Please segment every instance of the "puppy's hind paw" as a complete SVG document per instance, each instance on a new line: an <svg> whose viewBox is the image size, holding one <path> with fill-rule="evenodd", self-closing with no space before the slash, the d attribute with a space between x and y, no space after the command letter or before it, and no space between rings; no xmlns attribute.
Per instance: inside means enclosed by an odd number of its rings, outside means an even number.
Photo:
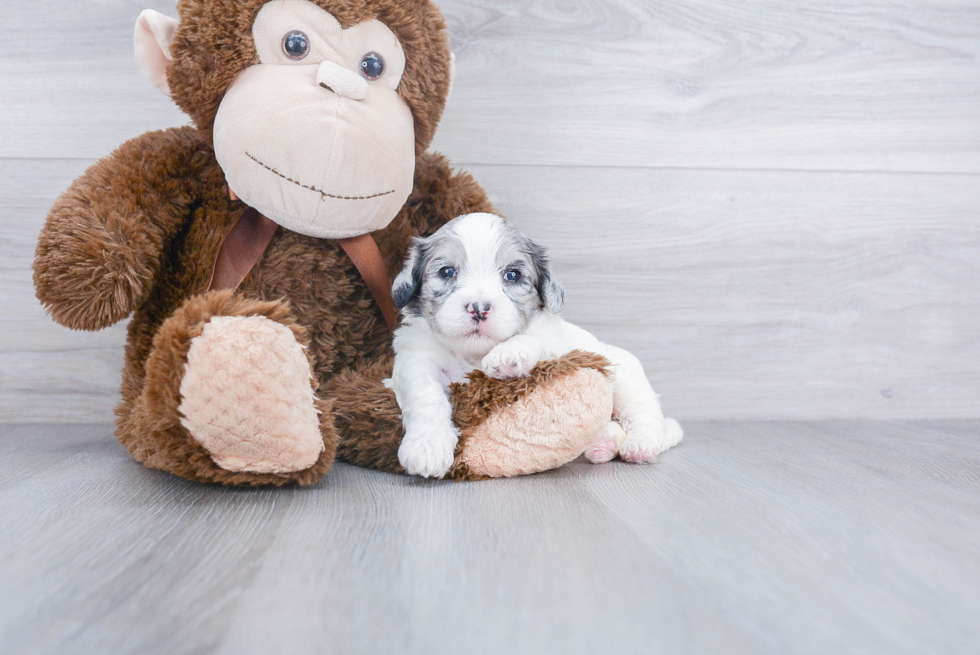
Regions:
<svg viewBox="0 0 980 655"><path fill-rule="evenodd" d="M663 430L662 427L658 434L644 430L629 429L625 439L620 446L619 451L620 458L624 461L631 463L642 464L655 463L660 453L663 440Z"/></svg>
<svg viewBox="0 0 980 655"><path fill-rule="evenodd" d="M665 419L664 442L660 449L660 453L679 444L684 435L683 429L675 419L671 418Z"/></svg>
<svg viewBox="0 0 980 655"><path fill-rule="evenodd" d="M622 460L629 463L640 464L647 464L656 462L659 454L649 443L636 442L630 443L628 439L623 445L619 453Z"/></svg>
<svg viewBox="0 0 980 655"><path fill-rule="evenodd" d="M620 447L619 454L624 461L632 463L652 463L656 461L659 455L678 444L683 439L683 431L676 420L668 418L655 429L632 427L627 431L627 437Z"/></svg>
<svg viewBox="0 0 980 655"><path fill-rule="evenodd" d="M623 442L626 436L625 432L618 422L610 421L602 433L592 446L587 449L584 454L587 459L594 464L607 463L616 457L619 444Z"/></svg>

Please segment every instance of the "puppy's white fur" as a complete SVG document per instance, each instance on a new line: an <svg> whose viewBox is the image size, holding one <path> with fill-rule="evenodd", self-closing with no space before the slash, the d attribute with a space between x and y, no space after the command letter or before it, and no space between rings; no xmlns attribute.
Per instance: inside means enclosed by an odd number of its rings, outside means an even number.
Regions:
<svg viewBox="0 0 980 655"><path fill-rule="evenodd" d="M664 419L657 396L651 387L638 359L627 351L601 342L588 332L559 318L564 291L552 278L544 251L499 217L489 214L470 214L456 218L427 239L416 239L411 254L392 287L396 303L403 308L404 322L394 334L395 363L392 378L385 383L395 391L406 432L399 450L399 461L409 473L429 477L443 477L451 467L459 434L453 423L447 385L454 381L465 382L467 374L476 368L497 379L527 376L536 364L576 349L598 353L610 361L615 405L609 426L584 454L595 463L607 462L618 454L625 462L648 463L681 440L683 433L675 420Z"/></svg>

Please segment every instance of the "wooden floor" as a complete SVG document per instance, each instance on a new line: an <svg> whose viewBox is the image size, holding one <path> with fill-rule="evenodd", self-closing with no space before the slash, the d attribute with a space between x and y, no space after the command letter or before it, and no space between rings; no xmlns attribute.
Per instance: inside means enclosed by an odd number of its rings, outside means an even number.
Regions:
<svg viewBox="0 0 980 655"><path fill-rule="evenodd" d="M472 483L423 481L340 465L318 487L302 490L238 490L192 484L139 466L110 438L108 426L0 426L0 652L27 653L419 653L976 653L980 639L980 421L908 422L705 422L688 424L686 441L651 467L576 463L548 473L519 479Z"/></svg>
<svg viewBox="0 0 980 655"><path fill-rule="evenodd" d="M30 268L38 232L53 201L89 165L144 131L185 124L188 118L141 78L133 57L133 24L145 6L175 15L175 0L48 0L5 2L0 10L0 613L0 654L373 653L884 653L980 653L980 146L980 5L974 0L758 0L747 4L725 0L441 0L457 57L456 86L433 147L476 176L501 211L551 250L556 274L567 289L567 317L641 357L667 411L685 423L688 439L653 468L577 463L536 477L466 484L427 482L339 465L321 485L307 490L235 490L190 484L136 465L109 435L124 350L124 324L98 333L75 333L53 323L35 300ZM827 418L958 419L939 422L820 421ZM816 419L812 422L748 422L754 419Z"/></svg>

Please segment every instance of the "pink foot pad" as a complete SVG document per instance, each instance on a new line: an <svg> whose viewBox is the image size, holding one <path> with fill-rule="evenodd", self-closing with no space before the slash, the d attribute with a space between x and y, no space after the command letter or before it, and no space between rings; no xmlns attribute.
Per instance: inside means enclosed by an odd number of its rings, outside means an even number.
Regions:
<svg viewBox="0 0 980 655"><path fill-rule="evenodd" d="M645 464L656 463L659 453L651 449L641 446L632 448L627 444L625 448L619 453L622 460L629 463L640 464Z"/></svg>
<svg viewBox="0 0 980 655"><path fill-rule="evenodd" d="M625 433L622 428L618 423L611 421L600 436L593 445L588 448L584 454L589 461L595 464L607 463L616 457L618 450L618 446L625 437Z"/></svg>
<svg viewBox="0 0 980 655"><path fill-rule="evenodd" d="M324 448L311 380L310 365L304 350L287 327L261 316L217 316L210 320L201 334L192 340L181 388L181 423L204 448L219 467L232 472L285 473L304 470L314 464Z"/></svg>
<svg viewBox="0 0 980 655"><path fill-rule="evenodd" d="M591 463L598 464L609 462L615 457L617 453L615 440L609 437L603 436L585 452L585 456Z"/></svg>

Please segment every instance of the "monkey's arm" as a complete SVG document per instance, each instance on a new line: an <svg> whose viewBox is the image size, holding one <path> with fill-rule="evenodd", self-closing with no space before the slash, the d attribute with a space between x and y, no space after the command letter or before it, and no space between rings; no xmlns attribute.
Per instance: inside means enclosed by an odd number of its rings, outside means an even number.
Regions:
<svg viewBox="0 0 980 655"><path fill-rule="evenodd" d="M87 170L55 203L40 234L33 266L36 295L57 322L74 329L102 329L126 317L145 299L171 241L188 217L199 195L193 166L202 164L199 142L192 127L147 133L128 142Z"/></svg>
<svg viewBox="0 0 980 655"><path fill-rule="evenodd" d="M460 215L478 212L494 212L494 208L483 189L468 172L459 172L454 174L446 157L437 153L426 152L419 156L416 165L415 186L406 204L409 221L416 235L428 236L450 220Z"/></svg>

